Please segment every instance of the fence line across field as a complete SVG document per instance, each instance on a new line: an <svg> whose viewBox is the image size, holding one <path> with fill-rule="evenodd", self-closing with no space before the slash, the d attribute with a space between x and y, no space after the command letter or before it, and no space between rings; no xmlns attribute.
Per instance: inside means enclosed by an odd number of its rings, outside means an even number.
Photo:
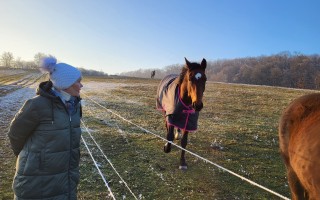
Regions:
<svg viewBox="0 0 320 200"><path fill-rule="evenodd" d="M88 128L85 124L83 120L81 120L81 122L83 126L86 130L86 131L89 135L95 144L98 149L99 149L101 153L107 161L118 176L125 185L129 191L136 200L138 200L138 199L134 193L132 191L128 185L125 181L120 175L116 169L113 165L112 163L107 157L103 151L100 146L96 141L90 132ZM95 160L94 159L92 155L91 157L93 160L101 176L105 183L105 180L102 174L103 173L100 173L100 169L98 169L99 168L96 164ZM86 146L88 151L89 151L88 147ZM84 140L82 136L81 135L83 141ZM108 190L109 188L107 184ZM111 188L109 191L111 192Z"/></svg>
<svg viewBox="0 0 320 200"><path fill-rule="evenodd" d="M253 185L262 189L274 195L286 200L290 200L290 199L282 195L267 188L236 173L217 164L199 155L181 147L182 146L177 145L171 141L169 141L166 139L142 127L134 123L118 114L102 105L85 94L87 92L82 91L82 95L83 93L87 98L88 99L93 102L97 105L126 122L137 127L143 131L147 133L151 134L165 141L170 143L178 148L182 150L184 150L194 156L202 160L215 166L220 169L229 173Z"/></svg>
<svg viewBox="0 0 320 200"><path fill-rule="evenodd" d="M104 185L108 188L109 194L114 200L115 200L114 194L112 192L110 187L109 186L107 181L101 171L90 150L89 149L87 144L82 135L81 134L81 138L84 143L85 146L90 156L93 161L96 168L97 168L98 172L102 178L104 183L106 184Z"/></svg>

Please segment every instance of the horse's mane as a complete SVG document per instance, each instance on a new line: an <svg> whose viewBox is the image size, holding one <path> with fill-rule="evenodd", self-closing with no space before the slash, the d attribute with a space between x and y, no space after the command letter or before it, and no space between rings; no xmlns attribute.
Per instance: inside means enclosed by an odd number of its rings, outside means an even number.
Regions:
<svg viewBox="0 0 320 200"><path fill-rule="evenodd" d="M181 74L180 72L178 84L181 85L188 70L188 69L185 65L182 69Z"/></svg>

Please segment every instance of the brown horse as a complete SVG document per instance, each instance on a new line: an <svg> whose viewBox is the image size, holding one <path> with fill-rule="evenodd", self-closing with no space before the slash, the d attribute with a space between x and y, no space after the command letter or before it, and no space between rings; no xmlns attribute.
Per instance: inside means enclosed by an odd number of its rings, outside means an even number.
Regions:
<svg viewBox="0 0 320 200"><path fill-rule="evenodd" d="M284 111L280 121L279 130L279 137L280 149L287 171L288 180L293 200L299 200L306 199L313 200L320 199L320 170L319 172L320 164L320 93L314 93L312 94L308 94L294 100Z"/></svg>
<svg viewBox="0 0 320 200"><path fill-rule="evenodd" d="M164 152L168 154L171 150L171 143L174 138L174 129L182 130L181 143L181 147L185 149L187 145L188 136L188 132L196 130L199 112L203 107L202 99L205 88L206 80L205 69L207 64L205 59L202 60L201 64L197 63L191 63L185 58L186 63L181 72L180 75L171 74L162 79L158 87L157 94L157 109L162 110L165 114L167 134L166 138L169 142L166 143L164 147ZM182 150L180 160L180 169L187 169L187 165L185 159L185 150Z"/></svg>

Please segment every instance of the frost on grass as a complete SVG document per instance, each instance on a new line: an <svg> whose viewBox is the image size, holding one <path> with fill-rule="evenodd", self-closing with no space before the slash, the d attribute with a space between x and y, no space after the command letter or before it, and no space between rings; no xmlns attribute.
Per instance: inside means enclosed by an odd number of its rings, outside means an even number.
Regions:
<svg viewBox="0 0 320 200"><path fill-rule="evenodd" d="M212 149L221 151L224 150L224 146L222 144L222 140L218 141L217 140L216 138L214 141L214 142L211 143L210 146Z"/></svg>
<svg viewBox="0 0 320 200"><path fill-rule="evenodd" d="M110 90L115 89L121 87L127 86L127 84L117 83L111 83L97 82L93 82L91 81L83 84L83 89L86 91L101 91L99 92L106 90Z"/></svg>
<svg viewBox="0 0 320 200"><path fill-rule="evenodd" d="M6 69L0 69L0 72L1 76L5 76L18 74L25 73L25 71L24 70L20 70L16 69L18 70Z"/></svg>
<svg viewBox="0 0 320 200"><path fill-rule="evenodd" d="M34 88L28 88L30 87L26 88L19 89L13 92L6 95L7 96L0 97L0 111L1 115L0 122L1 124L6 123L11 120L11 119L15 114L21 107L26 100L36 96L36 92Z"/></svg>
<svg viewBox="0 0 320 200"><path fill-rule="evenodd" d="M98 93L99 95L106 96L112 96L112 99L115 99L120 102L120 101L124 102L128 104L134 104L143 105L143 104L140 99L132 99L124 98L120 96L116 96L109 93L111 92L109 91L125 87L131 86L135 86L144 85L142 84L135 84L113 83L95 82L89 81L91 82L84 83L83 90L85 92L89 92ZM101 102L101 97L93 97L92 99L99 102L100 100ZM139 98L144 98L142 97L141 97Z"/></svg>

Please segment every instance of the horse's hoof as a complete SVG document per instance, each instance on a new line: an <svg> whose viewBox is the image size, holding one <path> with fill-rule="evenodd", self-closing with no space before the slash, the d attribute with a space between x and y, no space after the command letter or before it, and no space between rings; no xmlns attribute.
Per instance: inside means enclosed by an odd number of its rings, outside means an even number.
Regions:
<svg viewBox="0 0 320 200"><path fill-rule="evenodd" d="M180 165L179 168L181 170L187 170L187 166L185 164L184 166Z"/></svg>
<svg viewBox="0 0 320 200"><path fill-rule="evenodd" d="M164 147L164 151L165 153L169 153L171 151L171 147L166 144Z"/></svg>

